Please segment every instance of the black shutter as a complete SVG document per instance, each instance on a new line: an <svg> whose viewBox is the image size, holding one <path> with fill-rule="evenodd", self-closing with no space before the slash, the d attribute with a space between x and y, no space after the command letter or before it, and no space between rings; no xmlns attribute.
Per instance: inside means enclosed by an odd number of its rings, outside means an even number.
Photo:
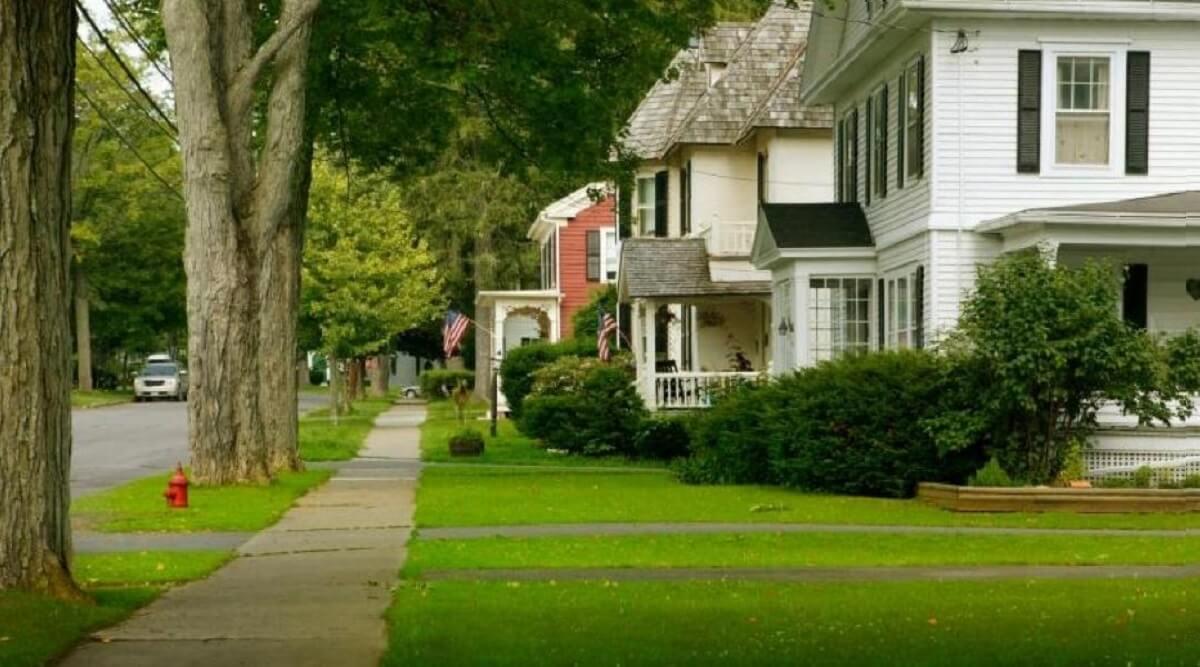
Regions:
<svg viewBox="0 0 1200 667"><path fill-rule="evenodd" d="M877 286L877 329L878 349L882 350L886 348L886 333L885 329L886 325L886 306L885 302L886 284L884 279L879 279Z"/></svg>
<svg viewBox="0 0 1200 667"><path fill-rule="evenodd" d="M874 112L873 114L874 99L868 96L866 106L865 130L866 138L864 145L865 169L865 185L864 200L867 205L871 204L874 179L872 156L875 140L875 134L873 124Z"/></svg>
<svg viewBox="0 0 1200 667"><path fill-rule="evenodd" d="M880 93L881 97L877 114L876 122L879 124L880 148L878 152L880 163L877 167L879 174L879 195L881 199L887 196L887 169L888 141L889 132L888 125L888 115L889 103L888 90L886 83Z"/></svg>
<svg viewBox="0 0 1200 667"><path fill-rule="evenodd" d="M618 192L617 210L618 220L618 237L622 239L631 237L632 200L630 195L636 188L635 181L630 180L628 187L619 187Z"/></svg>
<svg viewBox="0 0 1200 667"><path fill-rule="evenodd" d="M668 171L660 171L655 174L655 208L654 212L655 220L655 237L664 238L668 236L668 209L669 205L668 188Z"/></svg>
<svg viewBox="0 0 1200 667"><path fill-rule="evenodd" d="M918 118L917 122L918 132L917 153L919 157L916 170L910 175L916 178L923 177L925 136L925 57L921 56L918 60L917 86Z"/></svg>
<svg viewBox="0 0 1200 667"><path fill-rule="evenodd" d="M1131 325L1143 330L1147 329L1148 323L1148 264L1131 264L1126 267L1126 275L1123 293L1123 316L1125 321Z"/></svg>
<svg viewBox="0 0 1200 667"><path fill-rule="evenodd" d="M914 347L918 349L924 348L925 344L925 268L923 265L917 267L915 272L913 289L915 293L914 306Z"/></svg>
<svg viewBox="0 0 1200 667"><path fill-rule="evenodd" d="M588 230L586 233L586 280L597 282L600 280L601 238L600 240L600 230Z"/></svg>
<svg viewBox="0 0 1200 667"><path fill-rule="evenodd" d="M848 201L853 202L858 202L858 183L859 161L858 157L859 141L858 127L859 115L856 108L850 115L850 133L849 131L850 141L849 148L851 155L851 161L850 196Z"/></svg>
<svg viewBox="0 0 1200 667"><path fill-rule="evenodd" d="M896 109L897 122L896 153L897 177L896 181L897 189L903 188L905 176L905 148L906 134L907 70L903 70L897 82Z"/></svg>
<svg viewBox="0 0 1200 667"><path fill-rule="evenodd" d="M1040 165L1041 135L1040 131L1042 72L1042 52L1035 50L1021 50L1019 54L1018 71L1017 173L1040 173Z"/></svg>
<svg viewBox="0 0 1200 667"><path fill-rule="evenodd" d="M765 203L765 194L766 158L764 154L758 152L757 157L757 200L759 204Z"/></svg>
<svg viewBox="0 0 1200 667"><path fill-rule="evenodd" d="M687 236L690 232L690 162L689 160L681 170L680 179L680 212L681 236Z"/></svg>
<svg viewBox="0 0 1200 667"><path fill-rule="evenodd" d="M1126 174L1148 174L1148 130L1150 71L1150 52L1128 52L1127 57L1126 154Z"/></svg>
<svg viewBox="0 0 1200 667"><path fill-rule="evenodd" d="M844 175L846 155L845 154L846 132L846 123L844 118L837 123L836 152L836 171L835 175L837 202L847 202L845 194L846 186Z"/></svg>

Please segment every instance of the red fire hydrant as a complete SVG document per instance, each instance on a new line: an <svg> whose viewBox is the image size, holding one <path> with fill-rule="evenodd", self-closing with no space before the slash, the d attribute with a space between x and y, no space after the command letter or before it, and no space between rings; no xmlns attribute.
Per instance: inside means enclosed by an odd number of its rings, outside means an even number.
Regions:
<svg viewBox="0 0 1200 667"><path fill-rule="evenodd" d="M175 472L169 480L167 489L164 493L168 507L175 508L188 508L188 490L189 482L184 473L181 464L178 464Z"/></svg>

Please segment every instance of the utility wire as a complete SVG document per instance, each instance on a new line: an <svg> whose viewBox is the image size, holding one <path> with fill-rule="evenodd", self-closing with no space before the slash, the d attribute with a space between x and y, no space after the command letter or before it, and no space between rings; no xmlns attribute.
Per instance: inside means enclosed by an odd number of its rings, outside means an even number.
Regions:
<svg viewBox="0 0 1200 667"><path fill-rule="evenodd" d="M100 106L89 96L85 87L76 85L76 90L92 108L105 125L113 132L118 139L145 167L159 182L165 189L182 201L184 200L183 195L151 166L149 162L141 155L133 144L108 117Z"/></svg>
<svg viewBox="0 0 1200 667"><path fill-rule="evenodd" d="M136 75L121 57L119 51L115 49L84 7L82 3L76 0L76 7L95 33L135 86L148 101L150 105L174 132L178 134L178 129L170 118L162 109L152 95L147 92Z"/></svg>
<svg viewBox="0 0 1200 667"><path fill-rule="evenodd" d="M148 45L145 40L133 27L130 21L127 20L118 9L112 0L102 0L116 21L132 39L142 53L151 64L168 83L173 86L173 78L160 63L158 59L152 56Z"/></svg>
<svg viewBox="0 0 1200 667"><path fill-rule="evenodd" d="M84 39L77 37L80 44L84 49L100 67L114 84L124 92L135 106L161 131L173 141L178 143L177 133L172 132L170 128L165 127L157 117L144 107L140 98L127 88L125 84L111 71L96 52L92 50Z"/></svg>

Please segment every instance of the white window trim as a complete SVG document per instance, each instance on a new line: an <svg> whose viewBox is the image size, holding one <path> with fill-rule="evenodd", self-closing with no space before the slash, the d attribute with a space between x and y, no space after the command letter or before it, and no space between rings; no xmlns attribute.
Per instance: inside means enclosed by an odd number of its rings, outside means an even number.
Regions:
<svg viewBox="0 0 1200 667"><path fill-rule="evenodd" d="M884 99L885 94L890 98L890 93L885 93L888 88L888 83L886 79L876 87L866 100L870 110L868 117L870 121L867 125L867 152L870 157L870 166L868 177L868 184L871 206L882 204L887 197L889 181L889 171L888 167L889 155L892 144L890 133L890 99ZM880 116L882 111L883 142L879 142Z"/></svg>
<svg viewBox="0 0 1200 667"><path fill-rule="evenodd" d="M903 155L897 156L900 162L897 166L904 178L898 180L898 187L902 189L921 182L926 176L924 146L927 142L925 122L925 110L919 108L917 115L921 117L921 122L918 127L919 133L923 140L920 147L923 151L916 157L922 166L920 176L914 176L908 168L909 153L914 150L913 143L908 135L908 130L911 111L908 107L908 101L907 97L910 92L908 76L911 72L917 72L913 84L919 87L922 79L919 69L922 63L923 53L919 53L906 61L899 76L904 80L903 91L897 90L897 98L902 91L905 97L901 102L904 109L903 119L897 117L897 138L893 141L899 141L902 135L904 146ZM918 91L918 105L924 96L922 91Z"/></svg>
<svg viewBox="0 0 1200 667"><path fill-rule="evenodd" d="M867 337L864 345L854 347L862 347L863 351L875 350L874 342L876 334L875 314L877 294L876 278L869 274L845 273L829 273L827 274L812 274L804 277L803 286L806 294L805 301L804 325L806 335L804 355L808 363L813 364L826 360L818 356L819 351L816 339L817 328L813 316L816 307L811 298L812 282L818 280L865 280L869 286L869 295L867 301ZM831 346L830 351L835 353L829 359L839 358L849 349L849 345L836 350Z"/></svg>
<svg viewBox="0 0 1200 667"><path fill-rule="evenodd" d="M605 283L616 282L616 278L609 278L608 275L610 268L615 275L619 269L620 244L617 240L617 235L616 230L606 228L600 230L600 270L599 283ZM612 265L610 265L607 249L610 245L615 246L613 257Z"/></svg>
<svg viewBox="0 0 1200 667"><path fill-rule="evenodd" d="M885 348L891 350L915 348L915 333L918 328L916 308L917 301L916 286L916 266L888 273L884 277L884 294L879 295L884 304L884 321L879 325L883 327ZM898 293L898 282L901 278L907 281L907 327L895 326L899 323L898 299L892 297L893 293ZM907 332L907 344L901 348L899 342L899 335L901 331Z"/></svg>
<svg viewBox="0 0 1200 667"><path fill-rule="evenodd" d="M1043 42L1042 77L1041 150L1042 175L1053 177L1124 177L1126 114L1126 55L1129 44L1122 42ZM1110 63L1109 99L1109 161L1107 165L1056 164L1057 118L1057 64L1060 56L1098 57L1108 58Z"/></svg>
<svg viewBox="0 0 1200 667"><path fill-rule="evenodd" d="M635 179L633 208L638 221L636 235L641 237L654 236L654 230L656 210L657 190L656 186L657 177L654 172L647 175L640 175ZM654 193L648 205L643 206L641 202L641 181L650 181L650 190ZM643 211L649 213L644 219L642 215Z"/></svg>

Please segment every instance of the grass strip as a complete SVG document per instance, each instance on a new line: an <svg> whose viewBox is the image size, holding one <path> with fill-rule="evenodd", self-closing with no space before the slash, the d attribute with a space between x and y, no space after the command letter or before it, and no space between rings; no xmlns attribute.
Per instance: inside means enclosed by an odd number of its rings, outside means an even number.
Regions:
<svg viewBox="0 0 1200 667"><path fill-rule="evenodd" d="M189 492L190 507L185 509L168 509L162 496L169 473L133 481L106 491L78 499L73 503L72 516L76 527L102 532L187 532L212 531L250 532L260 530L274 523L301 496L327 479L333 472L328 470L311 470L302 472L281 474L269 485L235 485L219 487L192 486Z"/></svg>
<svg viewBox="0 0 1200 667"><path fill-rule="evenodd" d="M671 474L545 471L532 467L517 470L476 467L427 468L423 473L415 517L419 526L523 525L545 523L658 522L770 522L875 525L963 526L1077 529L1085 528L1140 529L1173 529L1200 528L1200 513L1140 514L1009 513L1003 514L953 513L915 501L811 494L776 487L756 486L700 486L680 484Z"/></svg>
<svg viewBox="0 0 1200 667"><path fill-rule="evenodd" d="M132 393L128 391L104 390L96 390L88 392L73 390L71 394L71 408L92 408L127 403L131 402L134 398Z"/></svg>
<svg viewBox="0 0 1200 667"><path fill-rule="evenodd" d="M1200 561L1200 537L1177 538L1125 536L1110 537L1055 535L1035 536L987 535L794 533L755 533L747 534L646 535L605 537L495 538L468 540L415 540L411 545L404 573L412 578L427 570L561 568L820 567L1020 565L1184 565Z"/></svg>
<svg viewBox="0 0 1200 667"><path fill-rule="evenodd" d="M434 462L521 465L648 467L663 467L663 463L655 461L630 461L621 457L589 457L549 452L536 440L523 435L512 420L504 419L498 421L497 435L493 437L489 434L490 424L482 419L486 412L486 404L476 401L466 407L463 426L458 423L455 403L446 399L428 402L426 419L421 429L421 447L423 461ZM464 428L473 429L485 435L485 451L480 457L451 457L448 445L451 436Z"/></svg>
<svg viewBox="0 0 1200 667"><path fill-rule="evenodd" d="M352 459L357 455L373 426L375 418L393 406L392 398L366 398L353 403L350 413L339 417L335 424L327 409L313 410L299 420L299 447L301 458L307 461L339 461Z"/></svg>
<svg viewBox="0 0 1200 667"><path fill-rule="evenodd" d="M217 550L199 550L195 551L162 551L91 553L76 556L74 564L74 574L77 581L89 588L112 586L138 586L171 584L203 578L229 561L233 556L232 552Z"/></svg>
<svg viewBox="0 0 1200 667"><path fill-rule="evenodd" d="M897 582L864 584L797 584L722 582L656 583L574 582L570 583L462 582L407 583L398 588L389 614L391 645L382 664L495 665L556 664L593 665L723 664L756 665L1195 665L1195 645L1200 638L1200 581L1147 582L1112 580L1106 581Z"/></svg>

